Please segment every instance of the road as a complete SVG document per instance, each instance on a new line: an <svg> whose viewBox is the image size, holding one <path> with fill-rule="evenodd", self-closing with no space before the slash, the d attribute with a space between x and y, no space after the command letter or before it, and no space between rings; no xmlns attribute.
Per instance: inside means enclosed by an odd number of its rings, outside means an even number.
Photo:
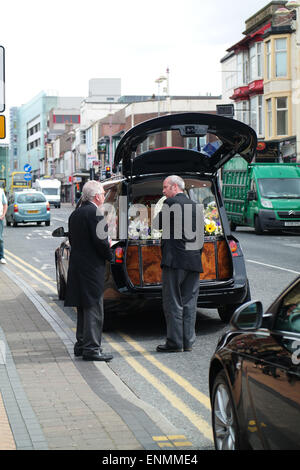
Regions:
<svg viewBox="0 0 300 470"><path fill-rule="evenodd" d="M188 446L192 445L194 449L207 450L213 448L208 393L208 370L210 358L214 351L218 338L227 327L220 321L217 311L202 309L198 311L196 328L197 338L193 351L180 354L156 354L156 346L164 342L165 336L165 325L162 313L154 311L144 312L133 312L128 316L120 316L116 321L114 329L104 333L104 349L113 352L114 360L108 365L136 395L146 402L159 409L179 430ZM57 300L55 278L54 251L60 240L51 236L52 230L60 226L67 228L67 221L71 208L66 206L59 209L51 209L52 218L50 227L31 225L5 228L5 245L8 267L27 282L56 309L64 321L68 322L74 329L76 315L74 309L63 307L63 303ZM285 286L294 279L300 270L299 263L300 236L291 234L278 235L266 234L258 237L253 230L243 228L236 231L235 235L240 241L245 257L252 298L262 300L265 309Z"/></svg>

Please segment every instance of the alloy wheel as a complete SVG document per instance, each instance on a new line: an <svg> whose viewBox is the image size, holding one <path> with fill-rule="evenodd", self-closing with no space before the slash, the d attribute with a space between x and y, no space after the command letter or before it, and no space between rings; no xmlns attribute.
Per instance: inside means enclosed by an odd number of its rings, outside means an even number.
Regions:
<svg viewBox="0 0 300 470"><path fill-rule="evenodd" d="M215 443L217 450L236 450L236 429L234 412L228 389L223 383L219 383L217 386L214 397L213 422L215 437Z"/></svg>

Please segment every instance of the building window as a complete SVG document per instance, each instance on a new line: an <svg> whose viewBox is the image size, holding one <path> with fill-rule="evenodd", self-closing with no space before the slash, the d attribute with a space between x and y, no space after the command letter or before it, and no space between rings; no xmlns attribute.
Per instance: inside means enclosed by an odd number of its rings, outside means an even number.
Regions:
<svg viewBox="0 0 300 470"><path fill-rule="evenodd" d="M268 133L268 137L271 137L273 133L272 128L272 101L273 100L269 99L267 101L267 117Z"/></svg>
<svg viewBox="0 0 300 470"><path fill-rule="evenodd" d="M256 66L257 62L256 53L256 45L254 44L250 49L250 81L253 81L256 77Z"/></svg>
<svg viewBox="0 0 300 470"><path fill-rule="evenodd" d="M244 123L248 125L249 123L249 113L250 109L249 108L250 106L249 101L243 101L242 107L243 111L243 119L242 119Z"/></svg>
<svg viewBox="0 0 300 470"><path fill-rule="evenodd" d="M287 75L287 40L286 38L276 39L275 42L275 53L276 73L276 77L286 77Z"/></svg>
<svg viewBox="0 0 300 470"><path fill-rule="evenodd" d="M259 136L263 136L263 99L262 95L260 95L255 97L251 98L250 103L250 125L256 132Z"/></svg>
<svg viewBox="0 0 300 470"><path fill-rule="evenodd" d="M241 53L237 55L237 86L241 86L243 83L243 66L242 53Z"/></svg>
<svg viewBox="0 0 300 470"><path fill-rule="evenodd" d="M86 144L86 132L84 131L80 131L80 143L82 144Z"/></svg>
<svg viewBox="0 0 300 470"><path fill-rule="evenodd" d="M236 84L236 76L234 74L230 74L232 75L227 76L225 80L225 90L228 91L229 91L235 88Z"/></svg>
<svg viewBox="0 0 300 470"><path fill-rule="evenodd" d="M263 76L263 60L262 47L262 43L260 42L256 44L257 54L257 76L258 78L262 78Z"/></svg>
<svg viewBox="0 0 300 470"><path fill-rule="evenodd" d="M263 116L263 97L264 96L260 95L258 97L258 133L259 135L263 135L264 133Z"/></svg>
<svg viewBox="0 0 300 470"><path fill-rule="evenodd" d="M249 82L249 53L248 51L244 51L243 58L243 82L244 84L248 84Z"/></svg>
<svg viewBox="0 0 300 470"><path fill-rule="evenodd" d="M66 123L73 123L75 124L80 123L80 115L53 115L53 123L59 124Z"/></svg>
<svg viewBox="0 0 300 470"><path fill-rule="evenodd" d="M185 148L192 150L196 150L198 149L198 145L197 138L193 137L189 138L187 138L185 142ZM203 151L203 147L205 147L206 143L206 136L204 137L200 137L199 141L200 145L200 147Z"/></svg>
<svg viewBox="0 0 300 470"><path fill-rule="evenodd" d="M253 81L257 79L262 78L263 73L262 72L262 43L260 42L251 46L250 51L250 66L249 64L250 72L250 81Z"/></svg>
<svg viewBox="0 0 300 470"><path fill-rule="evenodd" d="M258 110L257 102L257 97L255 97L250 99L250 125L257 133L257 124L258 124L257 120L258 116L257 112Z"/></svg>
<svg viewBox="0 0 300 470"><path fill-rule="evenodd" d="M271 41L268 41L266 44L266 78L269 79L271 78Z"/></svg>
<svg viewBox="0 0 300 470"><path fill-rule="evenodd" d="M280 98L276 98L276 105L277 127L277 135L287 135L288 133L288 101L287 97L278 97Z"/></svg>
<svg viewBox="0 0 300 470"><path fill-rule="evenodd" d="M236 111L237 120L241 121L246 124L248 125L249 124L250 116L249 118L250 111L249 107L250 107L249 101L247 100L243 101L238 102L236 106L237 106Z"/></svg>

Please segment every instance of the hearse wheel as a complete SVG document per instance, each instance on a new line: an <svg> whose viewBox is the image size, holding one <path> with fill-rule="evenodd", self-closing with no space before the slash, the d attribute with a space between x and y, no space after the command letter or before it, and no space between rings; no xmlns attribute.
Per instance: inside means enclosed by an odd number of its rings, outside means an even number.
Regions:
<svg viewBox="0 0 300 470"><path fill-rule="evenodd" d="M63 277L62 276L59 271L59 268L56 262L56 279L58 296L59 300L63 300L65 299L66 289L66 284Z"/></svg>

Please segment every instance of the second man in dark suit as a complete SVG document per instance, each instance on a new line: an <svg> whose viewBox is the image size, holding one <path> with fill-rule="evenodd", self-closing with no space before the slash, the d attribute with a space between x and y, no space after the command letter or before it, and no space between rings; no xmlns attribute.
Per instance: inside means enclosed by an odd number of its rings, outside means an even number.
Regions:
<svg viewBox="0 0 300 470"><path fill-rule="evenodd" d="M204 239L204 225L203 206L195 203L184 194L185 184L183 179L175 175L165 179L163 185L163 193L166 198L159 216L159 225L162 230L162 288L163 306L167 328L167 334L166 343L157 347L157 352L175 352L190 351L195 341L195 329L197 302L200 282L200 274L202 270L201 256Z"/></svg>

